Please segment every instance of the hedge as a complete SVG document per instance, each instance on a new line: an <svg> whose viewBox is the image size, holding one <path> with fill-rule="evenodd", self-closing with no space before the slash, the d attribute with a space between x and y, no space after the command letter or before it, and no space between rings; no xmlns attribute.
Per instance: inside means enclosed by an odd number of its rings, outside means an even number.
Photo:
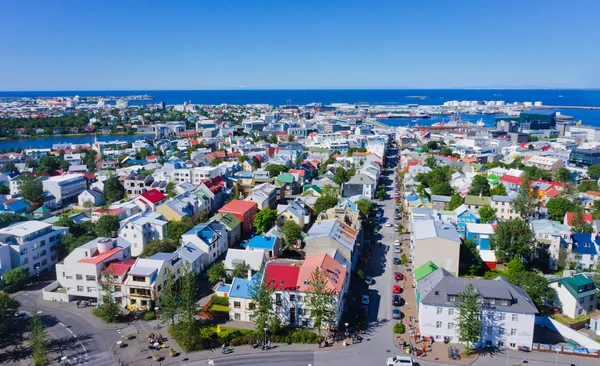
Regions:
<svg viewBox="0 0 600 366"><path fill-rule="evenodd" d="M228 307L229 305L229 301L228 297L218 296L219 295L214 295L211 297L212 303L212 304L226 306Z"/></svg>
<svg viewBox="0 0 600 366"><path fill-rule="evenodd" d="M398 323L394 325L393 332L396 334L404 334L405 332L405 325L401 323Z"/></svg>

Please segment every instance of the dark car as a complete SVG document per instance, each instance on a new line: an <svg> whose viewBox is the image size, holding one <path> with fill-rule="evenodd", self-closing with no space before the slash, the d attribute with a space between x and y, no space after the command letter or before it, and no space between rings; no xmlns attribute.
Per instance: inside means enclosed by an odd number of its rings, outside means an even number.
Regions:
<svg viewBox="0 0 600 366"><path fill-rule="evenodd" d="M401 319L401 313L399 309L393 309L393 318L396 319Z"/></svg>
<svg viewBox="0 0 600 366"><path fill-rule="evenodd" d="M396 281L402 281L404 278L403 274L399 272L395 272L394 275Z"/></svg>
<svg viewBox="0 0 600 366"><path fill-rule="evenodd" d="M400 295L395 295L393 296L393 300L392 302L394 306L400 306L401 304L401 299Z"/></svg>
<svg viewBox="0 0 600 366"><path fill-rule="evenodd" d="M394 256L393 263L395 265L399 265L401 262L399 258L395 257Z"/></svg>

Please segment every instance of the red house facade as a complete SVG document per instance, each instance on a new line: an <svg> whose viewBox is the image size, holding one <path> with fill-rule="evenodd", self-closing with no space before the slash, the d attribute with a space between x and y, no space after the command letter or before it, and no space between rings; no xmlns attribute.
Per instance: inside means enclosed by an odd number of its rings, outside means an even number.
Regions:
<svg viewBox="0 0 600 366"><path fill-rule="evenodd" d="M255 215L258 211L258 205L254 202L239 200L232 200L217 211L223 214L228 213L232 214L239 219L242 223L242 234L249 234L252 230Z"/></svg>

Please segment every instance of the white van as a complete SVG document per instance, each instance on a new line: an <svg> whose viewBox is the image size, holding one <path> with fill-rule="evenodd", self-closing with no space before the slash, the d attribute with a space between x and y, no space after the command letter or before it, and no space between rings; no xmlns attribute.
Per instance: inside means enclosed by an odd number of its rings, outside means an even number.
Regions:
<svg viewBox="0 0 600 366"><path fill-rule="evenodd" d="M411 357L409 356L402 356L398 355L387 359L387 363L386 361L387 366L413 366L413 361Z"/></svg>

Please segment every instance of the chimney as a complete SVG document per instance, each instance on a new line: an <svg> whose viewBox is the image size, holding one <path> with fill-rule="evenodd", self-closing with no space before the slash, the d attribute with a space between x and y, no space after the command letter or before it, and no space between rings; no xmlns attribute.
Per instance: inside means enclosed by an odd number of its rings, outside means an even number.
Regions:
<svg viewBox="0 0 600 366"><path fill-rule="evenodd" d="M250 269L248 269L247 274L247 278L250 282L252 279L252 270Z"/></svg>

